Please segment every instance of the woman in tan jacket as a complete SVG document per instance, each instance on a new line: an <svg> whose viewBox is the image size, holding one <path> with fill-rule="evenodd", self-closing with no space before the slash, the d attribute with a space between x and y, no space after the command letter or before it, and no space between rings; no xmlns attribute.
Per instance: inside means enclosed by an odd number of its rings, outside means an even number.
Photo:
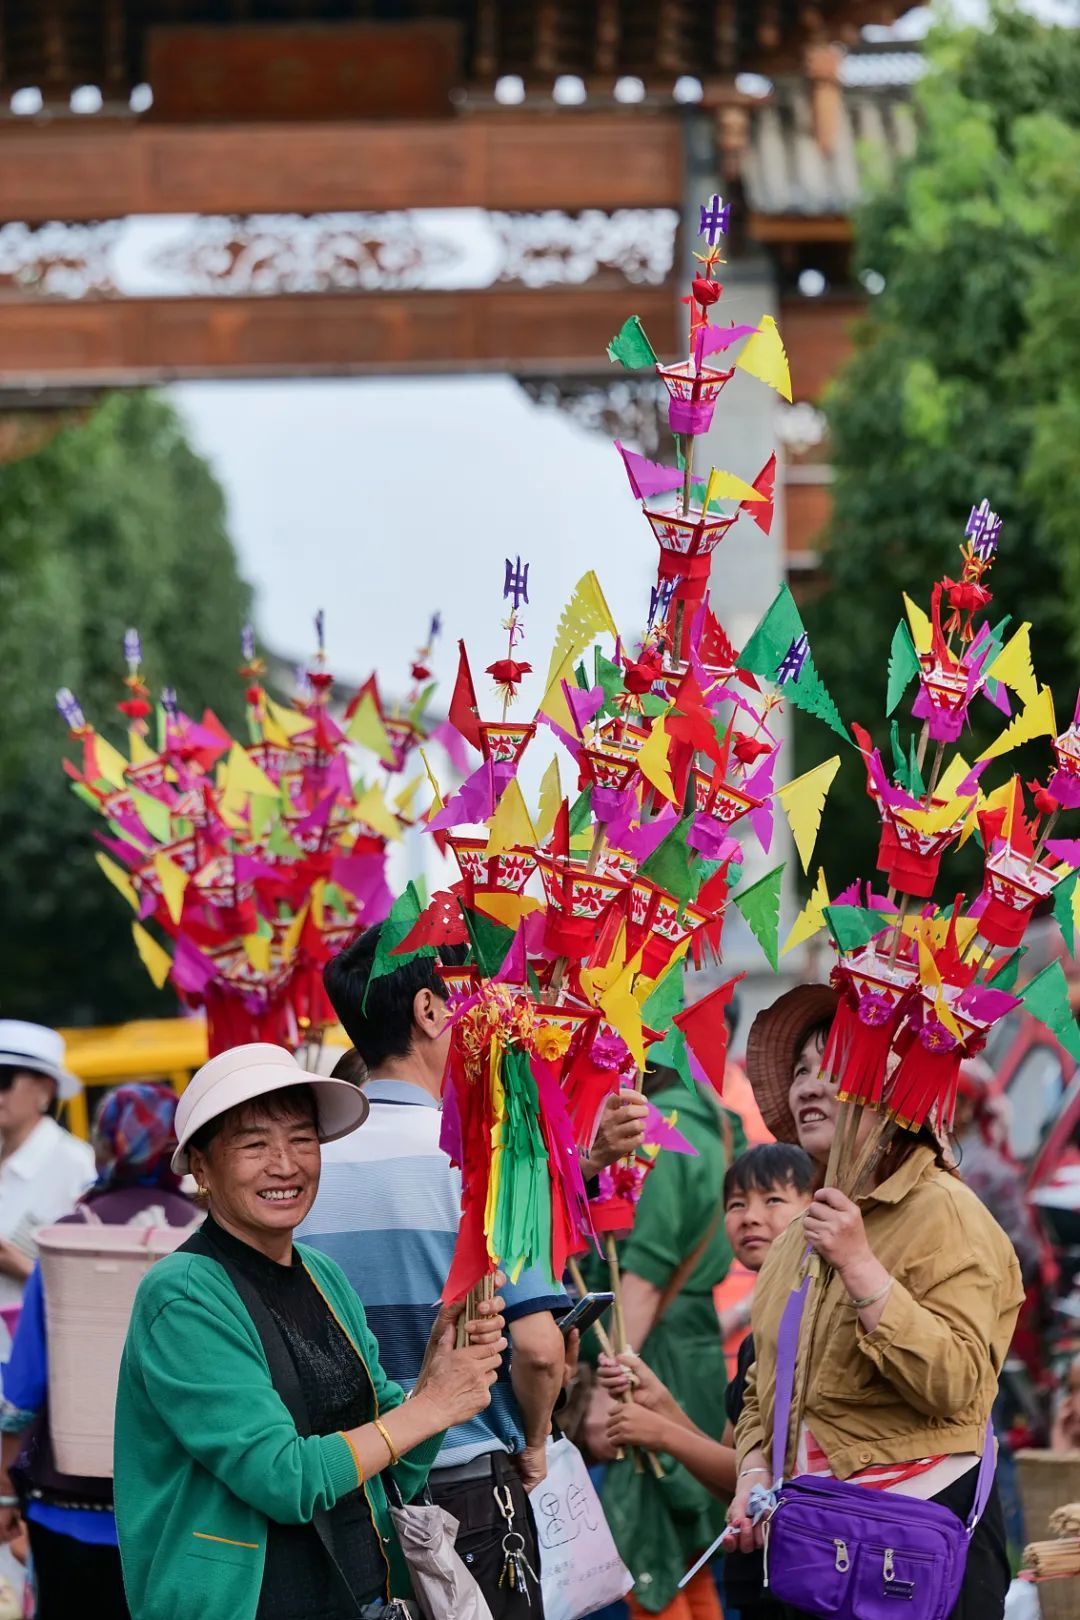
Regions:
<svg viewBox="0 0 1080 1620"><path fill-rule="evenodd" d="M737 1431L738 1480L728 1519L744 1552L762 1543L762 1527L752 1525L746 1507L753 1485L769 1485L778 1328L790 1292L800 1283L807 1244L826 1262L801 1332L796 1387L797 1430L789 1438L786 1473L826 1475L940 1503L965 1519L971 1509L986 1427L1023 1295L1019 1267L1010 1242L979 1201L946 1166L934 1135L900 1133L883 1158L872 1189L855 1203L835 1188L820 1188L806 1213L775 1243L755 1292L752 1317L756 1354ZM747 1071L766 1122L779 1140L799 1143L824 1171L835 1132L839 1105L834 1087L820 1078L820 1061L838 998L828 986L815 985L788 992L756 1020L748 1042ZM951 1620L1001 1620L1009 1578L1003 1520L995 1491L972 1539L964 1585ZM859 1131L864 1140L874 1121L868 1109Z"/></svg>

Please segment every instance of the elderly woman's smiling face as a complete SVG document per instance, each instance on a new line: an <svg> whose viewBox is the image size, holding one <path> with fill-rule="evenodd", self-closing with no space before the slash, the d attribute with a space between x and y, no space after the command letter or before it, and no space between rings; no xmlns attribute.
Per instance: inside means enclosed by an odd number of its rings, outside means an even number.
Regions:
<svg viewBox="0 0 1080 1620"><path fill-rule="evenodd" d="M318 1190L321 1160L314 1099L309 1088L301 1085L242 1105L229 1112L204 1147L191 1146L192 1171L199 1183L208 1189L212 1214L228 1231L259 1248L291 1232L310 1211Z"/></svg>

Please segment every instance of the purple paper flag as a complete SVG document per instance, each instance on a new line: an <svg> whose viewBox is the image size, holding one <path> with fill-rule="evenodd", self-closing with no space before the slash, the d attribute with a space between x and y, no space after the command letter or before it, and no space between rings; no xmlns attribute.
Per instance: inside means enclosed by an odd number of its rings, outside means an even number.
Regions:
<svg viewBox="0 0 1080 1620"><path fill-rule="evenodd" d="M726 327L709 325L699 329L695 339L695 350L698 366L710 354L724 351L738 341L757 332L760 328L743 324Z"/></svg>
<svg viewBox="0 0 1080 1620"><path fill-rule="evenodd" d="M666 467L626 449L616 439L615 444L623 459L632 490L636 498L645 499L653 495L682 488L685 474L679 469Z"/></svg>
<svg viewBox="0 0 1080 1620"><path fill-rule="evenodd" d="M648 1109L645 1131L645 1143L649 1145L657 1145L666 1150L698 1157L698 1151L688 1139L650 1102L646 1105ZM697 1061L687 1047L691 1071L693 1073ZM693 1075L701 1084L709 1085L708 1080L702 1073Z"/></svg>

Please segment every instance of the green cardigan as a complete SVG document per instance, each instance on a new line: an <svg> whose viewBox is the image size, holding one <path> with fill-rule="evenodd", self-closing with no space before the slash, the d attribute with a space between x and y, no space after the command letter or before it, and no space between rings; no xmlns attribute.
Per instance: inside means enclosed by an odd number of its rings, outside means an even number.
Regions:
<svg viewBox="0 0 1080 1620"><path fill-rule="evenodd" d="M301 1437L274 1386L256 1329L223 1268L206 1255L175 1253L153 1265L138 1289L120 1370L115 1423L115 1509L126 1593L133 1620L173 1620L190 1615L202 1620L254 1620L262 1584L269 1521L302 1524L358 1487L358 1467L343 1435ZM317 1251L297 1246L306 1267L351 1339L371 1382L378 1414L401 1404L404 1392L384 1376L360 1301L337 1264ZM388 1593L409 1594L408 1576L391 1527L382 1480L376 1475L363 1488L387 1557ZM406 1502L420 1491L443 1438L440 1434L416 1448L395 1468L395 1477Z"/></svg>

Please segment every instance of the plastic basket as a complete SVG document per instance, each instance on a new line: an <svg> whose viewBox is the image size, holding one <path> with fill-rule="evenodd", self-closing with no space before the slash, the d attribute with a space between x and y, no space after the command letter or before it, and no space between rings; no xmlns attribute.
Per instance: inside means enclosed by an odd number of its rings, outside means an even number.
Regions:
<svg viewBox="0 0 1080 1620"><path fill-rule="evenodd" d="M115 1226L75 1223L43 1228L37 1235L44 1286L48 1343L50 1428L57 1468L70 1475L112 1477L114 1412L121 1357L137 1288L150 1266L184 1242L192 1228Z"/></svg>

